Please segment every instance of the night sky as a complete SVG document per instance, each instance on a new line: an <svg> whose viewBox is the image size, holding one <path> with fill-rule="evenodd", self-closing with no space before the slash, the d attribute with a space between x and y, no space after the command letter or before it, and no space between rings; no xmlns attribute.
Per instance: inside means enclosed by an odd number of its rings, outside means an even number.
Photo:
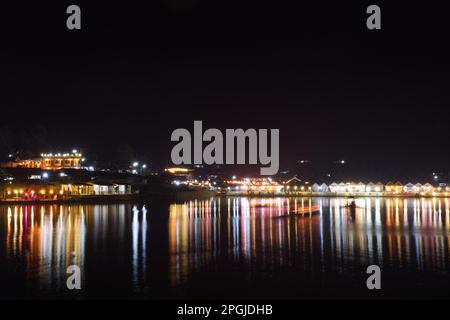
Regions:
<svg viewBox="0 0 450 320"><path fill-rule="evenodd" d="M0 20L1 49L0 54L0 125L17 132L38 124L46 127L51 145L68 150L76 146L97 157L109 155L118 144L129 143L138 157L152 163L155 168L163 168L170 161L170 133L180 127L192 130L194 120L203 120L204 128L280 128L281 170L302 171L295 162L303 158L312 161L315 170L328 171L336 160L345 159L349 177L368 179L420 179L430 177L432 171L448 173L450 163L448 114L449 100L449 40L448 10L431 1L414 4L408 1L396 1L395 5L383 2L313 1L295 5L279 0L277 4L237 1L168 0L140 2L79 1L44 4L40 2L2 5ZM66 30L66 6L77 3L82 9L82 31ZM369 4L378 4L382 11L382 30L369 31L366 27L366 9Z"/></svg>

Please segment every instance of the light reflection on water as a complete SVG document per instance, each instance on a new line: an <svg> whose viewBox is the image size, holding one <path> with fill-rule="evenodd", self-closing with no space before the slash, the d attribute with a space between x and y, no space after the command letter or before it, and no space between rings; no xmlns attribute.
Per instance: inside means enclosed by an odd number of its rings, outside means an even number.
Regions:
<svg viewBox="0 0 450 320"><path fill-rule="evenodd" d="M342 273L351 271L362 265L378 264L382 267L391 267L412 272L426 272L445 274L450 270L449 250L450 222L449 199L420 199L368 198L356 199L356 210L353 216L347 206L350 200L339 198L294 199L284 198L264 199L229 198L207 201L192 201L182 204L174 204L170 206L169 230L171 279L172 285L179 285L189 281L189 275L219 255L225 255L228 261L245 261L248 265L257 264L259 269L271 271L287 266L295 266L297 272L317 273L321 272ZM320 206L319 214L291 217L286 217L289 211L298 207L308 207L316 204Z"/></svg>
<svg viewBox="0 0 450 320"><path fill-rule="evenodd" d="M298 274L344 274L360 272L358 268L372 264L380 265L383 270L388 269L445 276L450 270L450 220L449 199L357 198L354 216L346 206L351 200L341 198L237 198L212 198L208 200L195 200L158 206L158 211L152 210L152 204L134 206L127 204L101 205L56 205L36 206L12 205L0 207L0 265L4 265L2 281L10 276L22 277L36 296L43 290L54 296L65 292L66 268L72 263L71 256L75 252L76 262L82 272L82 294L88 294L94 287L101 297L108 289L127 296L131 292L147 296L158 296L158 290L165 290L170 293L172 289L192 285L195 280L192 276L206 270L212 270L222 263L244 265L248 273L256 273L264 278L290 270ZM106 269L114 272L120 283L107 289L100 289L104 285L102 275ZM287 214L303 208L304 215L292 217ZM308 211L309 206L319 206L317 212Z"/></svg>
<svg viewBox="0 0 450 320"><path fill-rule="evenodd" d="M72 253L75 253L76 258L75 262L83 269L84 265L86 228L85 213L82 207L75 207L51 206L47 208L31 206L7 206L4 216L7 220L6 238L3 244L7 258L20 259L21 263L25 264L26 278L32 281L36 281L38 286L53 286L58 289L66 283L59 281L66 272L66 267L72 263Z"/></svg>

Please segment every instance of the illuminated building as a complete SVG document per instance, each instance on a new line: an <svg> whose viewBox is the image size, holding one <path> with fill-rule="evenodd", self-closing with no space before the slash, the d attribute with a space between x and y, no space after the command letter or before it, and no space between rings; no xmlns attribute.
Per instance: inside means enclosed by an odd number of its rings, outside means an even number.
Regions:
<svg viewBox="0 0 450 320"><path fill-rule="evenodd" d="M82 154L75 152L70 153L59 154L41 154L42 160L41 169L48 170L53 170L64 169L68 168L77 169L81 168Z"/></svg>
<svg viewBox="0 0 450 320"><path fill-rule="evenodd" d="M77 169L81 168L82 154L77 152L78 151L74 150L70 153L42 153L39 158L29 159L18 159L4 163L3 162L1 166L5 168L34 168L46 170L73 169Z"/></svg>
<svg viewBox="0 0 450 320"><path fill-rule="evenodd" d="M404 187L403 191L406 193L417 193L418 191L416 187L411 182L407 184Z"/></svg>
<svg viewBox="0 0 450 320"><path fill-rule="evenodd" d="M384 185L380 182L375 183L369 182L366 186L366 192L382 192L384 189Z"/></svg>
<svg viewBox="0 0 450 320"><path fill-rule="evenodd" d="M168 173L177 177L184 177L189 179L192 178L192 177L194 170L192 169L180 167L169 167L171 168L166 168L164 171Z"/></svg>
<svg viewBox="0 0 450 320"><path fill-rule="evenodd" d="M54 199L58 193L59 189L57 185L48 183L38 182L40 183L6 185L6 186L1 187L1 198L7 200L27 200L50 199Z"/></svg>
<svg viewBox="0 0 450 320"><path fill-rule="evenodd" d="M67 196L78 196L101 195L117 195L132 194L131 185L124 184L108 183L104 182L102 183L85 183L63 184L61 186L61 194Z"/></svg>
<svg viewBox="0 0 450 320"><path fill-rule="evenodd" d="M232 179L224 182L229 193L235 193L258 194L274 194L281 193L282 190L287 187L275 181L270 178L255 178L251 179L248 178L240 180L238 179Z"/></svg>
<svg viewBox="0 0 450 320"><path fill-rule="evenodd" d="M331 183L329 187L329 191L334 193L338 192L338 184L336 182L332 182L334 183Z"/></svg>
<svg viewBox="0 0 450 320"><path fill-rule="evenodd" d="M434 187L429 183L427 183L423 185L423 192L428 193L430 193L434 191Z"/></svg>
<svg viewBox="0 0 450 320"><path fill-rule="evenodd" d="M403 193L403 185L399 182L394 183L390 182L386 185L385 189L386 193L396 194L400 194Z"/></svg>
<svg viewBox="0 0 450 320"><path fill-rule="evenodd" d="M305 192L305 190L308 190L309 184L308 182L304 182L298 178L297 177L293 177L285 182L284 184L284 188L285 192L294 193Z"/></svg>
<svg viewBox="0 0 450 320"><path fill-rule="evenodd" d="M320 186L318 183L314 183L312 186L312 191L315 192L327 192L329 191L329 187L324 183L323 182Z"/></svg>
<svg viewBox="0 0 450 320"><path fill-rule="evenodd" d="M365 192L366 188L366 186L363 182L355 183L351 182L346 184L346 188L345 191L351 193L358 193Z"/></svg>
<svg viewBox="0 0 450 320"><path fill-rule="evenodd" d="M421 183L416 183L414 186L414 188L416 191L417 192L422 192L423 186Z"/></svg>

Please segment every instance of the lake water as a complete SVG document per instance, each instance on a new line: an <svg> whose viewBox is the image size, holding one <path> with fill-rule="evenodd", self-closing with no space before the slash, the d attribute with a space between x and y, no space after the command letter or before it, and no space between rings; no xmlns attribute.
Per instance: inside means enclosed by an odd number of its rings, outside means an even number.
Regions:
<svg viewBox="0 0 450 320"><path fill-rule="evenodd" d="M174 203L154 200L137 204L85 205L0 205L0 298L72 298L79 299L102 298L285 298L294 299L317 298L450 298L450 216L449 199L358 198L354 215L346 205L352 200L342 198L215 198ZM368 291L366 285L366 267L374 264L380 266L382 273L382 290ZM68 290L66 285L68 265L78 265L81 272L81 290ZM288 213L302 208L305 214L289 217ZM309 213L310 205L319 210Z"/></svg>

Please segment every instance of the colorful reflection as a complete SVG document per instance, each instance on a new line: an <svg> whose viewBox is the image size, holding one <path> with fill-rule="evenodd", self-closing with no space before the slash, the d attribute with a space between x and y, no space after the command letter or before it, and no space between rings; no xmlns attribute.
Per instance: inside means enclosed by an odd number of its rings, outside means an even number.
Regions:
<svg viewBox="0 0 450 320"><path fill-rule="evenodd" d="M0 262L2 286L1 294L6 296L13 290L19 297L30 290L30 296L58 296L66 294L66 271L74 255L82 273L82 297L129 296L169 297L183 295L185 290L201 282L209 284L208 280L195 278L206 271L217 272L223 264L239 267L239 272L260 280L288 273L288 278L295 282L298 275L314 280L325 275L333 281L343 276L360 275L362 267L375 263L395 274L406 272L415 275L445 276L450 270L450 199L416 198L287 198L216 197L206 200L194 200L181 203L158 203L143 205L121 204L97 205L47 205L41 206L19 205L0 206ZM232 270L227 276L232 278L237 274ZM315 289L316 282L310 282Z"/></svg>
<svg viewBox="0 0 450 320"><path fill-rule="evenodd" d="M449 249L450 225L449 199L360 198L355 200L340 198L254 198L236 197L232 198L214 198L203 201L193 201L171 205L169 211L169 261L170 281L173 286L185 284L189 279L189 275L216 261L218 256L228 261L244 262L252 269L257 268L258 272L273 272L289 266L299 272L316 273L321 272L344 273L365 265L377 264L383 267L416 272L447 273L450 269ZM319 210L314 212L307 210L318 206ZM291 214L295 212L307 212L305 215ZM356 206L352 209L349 205L353 200Z"/></svg>
<svg viewBox="0 0 450 320"><path fill-rule="evenodd" d="M9 206L1 208L7 212L1 215L6 225L5 254L7 259L16 260L21 259L21 267L25 270L26 278L42 289L53 288L58 289L65 285L65 281L60 280L66 278L67 266L76 263L82 271L84 266L86 235L86 212L84 206L58 206Z"/></svg>
<svg viewBox="0 0 450 320"><path fill-rule="evenodd" d="M134 286L139 286L145 277L147 265L147 210L144 206L140 207L122 204L116 205L53 205L37 206L17 205L0 207L0 238L1 242L0 259L8 264L19 272L27 286L47 292L66 292L67 267L73 263L80 267L82 275L82 288L86 288L86 259L90 256L90 269L96 274L98 268L100 273L92 277L97 278L110 267L114 270L116 264L129 264L133 275L132 281Z"/></svg>

